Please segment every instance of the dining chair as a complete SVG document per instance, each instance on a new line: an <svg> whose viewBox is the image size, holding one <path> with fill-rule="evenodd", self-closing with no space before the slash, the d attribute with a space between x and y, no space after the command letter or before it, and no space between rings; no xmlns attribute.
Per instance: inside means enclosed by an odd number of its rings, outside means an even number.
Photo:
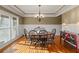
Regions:
<svg viewBox="0 0 79 59"><path fill-rule="evenodd" d="M42 34L46 34L49 33L45 30L40 30L39 33Z"/></svg>
<svg viewBox="0 0 79 59"><path fill-rule="evenodd" d="M56 29L53 29L51 32L51 34L48 34L48 42L47 40L48 44L54 45L52 44L55 44L54 39L55 39Z"/></svg>
<svg viewBox="0 0 79 59"><path fill-rule="evenodd" d="M45 30L40 30L39 34L40 33L41 34L40 37L40 41L42 42L41 46L43 47L47 47L47 41L48 35L47 37L48 32Z"/></svg>
<svg viewBox="0 0 79 59"><path fill-rule="evenodd" d="M36 34L37 36L37 32L35 30L31 30L29 33L29 38L31 43L29 44L33 45L31 44L35 45L37 41Z"/></svg>
<svg viewBox="0 0 79 59"><path fill-rule="evenodd" d="M56 29L52 29L53 39L55 39Z"/></svg>
<svg viewBox="0 0 79 59"><path fill-rule="evenodd" d="M26 29L24 29L24 35L26 39L25 44L28 38L28 34Z"/></svg>
<svg viewBox="0 0 79 59"><path fill-rule="evenodd" d="M60 31L60 43L61 45L66 37L65 36L65 31Z"/></svg>
<svg viewBox="0 0 79 59"><path fill-rule="evenodd" d="M24 35L27 39L27 31L28 30L24 29Z"/></svg>

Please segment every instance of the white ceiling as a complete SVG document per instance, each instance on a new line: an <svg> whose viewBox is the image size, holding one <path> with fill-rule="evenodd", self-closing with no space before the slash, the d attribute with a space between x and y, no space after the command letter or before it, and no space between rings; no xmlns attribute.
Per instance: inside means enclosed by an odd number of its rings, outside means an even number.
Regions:
<svg viewBox="0 0 79 59"><path fill-rule="evenodd" d="M23 17L33 17L39 13L39 9L38 5L3 5L1 6L19 15ZM67 11L77 6L73 5L41 5L40 10L42 15L46 17L54 17L58 16L66 11Z"/></svg>
<svg viewBox="0 0 79 59"><path fill-rule="evenodd" d="M41 13L55 13L64 6L62 5L41 5L40 9ZM39 12L39 8L38 5L17 5L16 7L20 9L25 13L38 13Z"/></svg>

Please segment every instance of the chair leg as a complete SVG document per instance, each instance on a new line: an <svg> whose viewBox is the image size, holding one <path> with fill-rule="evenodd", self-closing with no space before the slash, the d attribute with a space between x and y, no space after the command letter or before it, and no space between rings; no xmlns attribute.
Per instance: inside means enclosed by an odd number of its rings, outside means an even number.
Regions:
<svg viewBox="0 0 79 59"><path fill-rule="evenodd" d="M35 43L35 49L37 47L37 43Z"/></svg>
<svg viewBox="0 0 79 59"><path fill-rule="evenodd" d="M32 44L32 40L30 44L31 46Z"/></svg>
<svg viewBox="0 0 79 59"><path fill-rule="evenodd" d="M40 47L39 41L37 40L35 44L35 49L37 46ZM39 46L38 45L39 45Z"/></svg>
<svg viewBox="0 0 79 59"><path fill-rule="evenodd" d="M55 44L55 42L53 41L54 46Z"/></svg>

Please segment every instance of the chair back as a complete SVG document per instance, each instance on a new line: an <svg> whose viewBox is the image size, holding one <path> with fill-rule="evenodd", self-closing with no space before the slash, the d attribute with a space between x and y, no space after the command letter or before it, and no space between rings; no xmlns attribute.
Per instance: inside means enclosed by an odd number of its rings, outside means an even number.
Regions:
<svg viewBox="0 0 79 59"><path fill-rule="evenodd" d="M38 34L40 30L45 30L45 28L39 27L39 26L33 29L36 31L37 31Z"/></svg>
<svg viewBox="0 0 79 59"><path fill-rule="evenodd" d="M29 37L30 39L32 35L36 35L38 33L34 30L31 30L29 33Z"/></svg>
<svg viewBox="0 0 79 59"><path fill-rule="evenodd" d="M46 34L49 33L45 30L40 30L39 33L42 34Z"/></svg>
<svg viewBox="0 0 79 59"><path fill-rule="evenodd" d="M54 34L56 34L56 29L52 29L52 34L56 35Z"/></svg>
<svg viewBox="0 0 79 59"><path fill-rule="evenodd" d="M56 30L57 29L52 29L52 38L54 39L55 38Z"/></svg>
<svg viewBox="0 0 79 59"><path fill-rule="evenodd" d="M31 30L29 33L29 35L36 35L38 33L34 30Z"/></svg>
<svg viewBox="0 0 79 59"><path fill-rule="evenodd" d="M28 30L24 29L24 35L27 39L27 31Z"/></svg>

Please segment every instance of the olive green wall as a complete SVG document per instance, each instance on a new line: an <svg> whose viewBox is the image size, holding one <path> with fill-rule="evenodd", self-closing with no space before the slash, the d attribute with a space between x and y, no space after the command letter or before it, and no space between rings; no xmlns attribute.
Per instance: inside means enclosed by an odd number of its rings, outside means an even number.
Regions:
<svg viewBox="0 0 79 59"><path fill-rule="evenodd" d="M62 23L71 24L77 24L75 23L79 22L79 7L77 7L63 14L62 15Z"/></svg>
<svg viewBox="0 0 79 59"><path fill-rule="evenodd" d="M19 24L23 24L23 19L25 18L21 17L19 19Z"/></svg>
<svg viewBox="0 0 79 59"><path fill-rule="evenodd" d="M23 20L23 24L61 24L61 16L57 17L48 17L42 18L40 22L39 22L37 18L31 17L25 17Z"/></svg>

